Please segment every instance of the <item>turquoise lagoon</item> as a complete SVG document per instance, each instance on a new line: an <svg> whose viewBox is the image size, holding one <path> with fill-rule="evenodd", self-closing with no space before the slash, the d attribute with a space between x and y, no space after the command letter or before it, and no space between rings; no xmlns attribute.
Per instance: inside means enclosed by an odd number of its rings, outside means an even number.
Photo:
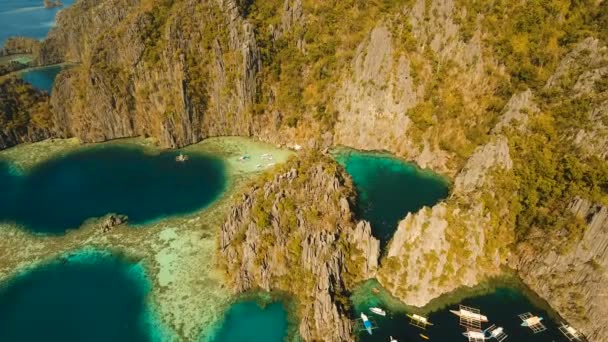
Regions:
<svg viewBox="0 0 608 342"><path fill-rule="evenodd" d="M88 218L104 216L110 212L127 215L131 224L141 224L169 216L193 212L210 204L222 195L228 182L224 163L220 158L203 154L190 153L188 162L180 163L175 160L178 152L173 151L161 152L150 151L135 145L121 144L103 144L72 152L36 165L25 173L20 173L6 161L0 161L0 184L3 190L0 200L0 222L14 222L36 233L62 234L68 229L76 229Z"/></svg>
<svg viewBox="0 0 608 342"><path fill-rule="evenodd" d="M408 163L384 153L364 152L341 148L334 153L336 160L342 165L351 176L358 193L356 213L359 218L367 220L371 223L374 236L380 239L383 246L391 239L399 221L409 213L416 212L424 206L431 206L448 196L449 184L445 179L429 171L419 169L415 164Z"/></svg>
<svg viewBox="0 0 608 342"><path fill-rule="evenodd" d="M25 81L29 83L36 88L48 92L46 93L51 93L52 88L56 77L60 73L64 66L56 65L51 66L34 68L25 71L20 74L21 78Z"/></svg>
<svg viewBox="0 0 608 342"><path fill-rule="evenodd" d="M163 330L154 323L146 301L150 286L142 266L106 252L89 251L74 253L20 274L5 282L0 282L0 341L12 341L29 342L50 341L127 342L162 340Z"/></svg>

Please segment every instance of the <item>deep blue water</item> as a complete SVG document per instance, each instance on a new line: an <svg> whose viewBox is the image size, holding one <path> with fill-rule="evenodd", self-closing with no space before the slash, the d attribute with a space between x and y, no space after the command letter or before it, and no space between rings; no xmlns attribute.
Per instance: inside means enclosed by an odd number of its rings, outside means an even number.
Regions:
<svg viewBox="0 0 608 342"><path fill-rule="evenodd" d="M43 5L43 0L0 0L0 45L3 45L7 38L14 36L24 36L37 39L41 39L45 38L50 29L54 26L56 13L67 6L72 4L75 0L62 0L64 6L59 8L45 9Z"/></svg>
<svg viewBox="0 0 608 342"><path fill-rule="evenodd" d="M0 341L38 342L45 341L78 342L85 341L90 342L149 341L155 333L148 321L149 313L145 300L149 290L149 284L140 266L107 254L101 254L78 258L64 258L16 277L8 282L0 283Z"/></svg>
<svg viewBox="0 0 608 342"><path fill-rule="evenodd" d="M287 313L284 307L280 302L276 302L269 304L262 308L256 301L249 300L235 303L231 306L221 327L216 336L211 341L216 342L283 342L287 334L288 321L287 320Z"/></svg>
<svg viewBox="0 0 608 342"><path fill-rule="evenodd" d="M568 342L558 330L558 323L553 320L546 311L536 305L520 290L510 287L500 287L489 293L466 298L459 303L480 309L489 319L490 324L484 324L483 329L487 328L491 323L503 327L509 338L505 341L528 342ZM450 342L457 341L466 341L462 333L466 330L459 325L458 317L448 311L451 309L458 310L457 303L426 315L434 325L424 330L409 325L409 319L404 312L396 311L392 313L389 309L386 317L382 317L369 312L369 307L379 306L386 309L388 305L379 297L369 292L364 294L355 301L355 317L359 317L361 311L372 317L377 327L371 336L366 332L359 332L359 340L363 342L386 342L392 336L401 342L423 341L420 334L424 334L432 341ZM544 318L543 322L549 330L535 334L528 328L520 327L521 321L517 315L529 312Z"/></svg>
<svg viewBox="0 0 608 342"><path fill-rule="evenodd" d="M358 193L356 213L358 217L367 220L371 223L374 236L380 239L384 246L391 239L399 221L409 213L416 212L424 206L431 206L447 196L449 188L448 183L442 178L428 171L421 170L414 165L389 156L391 155L350 150L341 150L335 154L337 160L351 176Z"/></svg>
<svg viewBox="0 0 608 342"><path fill-rule="evenodd" d="M39 164L24 174L16 174L10 172L9 164L0 161L0 184L3 189L0 199L0 221L15 222L34 232L41 233L62 233L69 229L78 228L86 219L112 213L128 215L130 223L138 224L172 215L188 213L204 207L214 201L223 193L226 183L226 175L223 160L205 155L190 154L188 162L180 163L175 161L176 152L164 152L153 155L136 146L111 144L80 150Z"/></svg>
<svg viewBox="0 0 608 342"><path fill-rule="evenodd" d="M54 81L56 77L62 69L62 66L55 65L51 66L31 69L21 73L21 78L35 87L46 92L50 93L52 89Z"/></svg>

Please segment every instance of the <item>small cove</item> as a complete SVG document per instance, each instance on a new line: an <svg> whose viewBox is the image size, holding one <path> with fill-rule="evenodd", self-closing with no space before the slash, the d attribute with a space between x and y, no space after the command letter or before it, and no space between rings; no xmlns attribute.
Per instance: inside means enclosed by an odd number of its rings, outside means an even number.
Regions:
<svg viewBox="0 0 608 342"><path fill-rule="evenodd" d="M64 67L60 65L52 65L50 66L34 68L24 71L20 73L20 77L25 81L30 84L34 87L38 89L46 92L50 94L56 77L62 71Z"/></svg>
<svg viewBox="0 0 608 342"><path fill-rule="evenodd" d="M131 224L140 224L169 216L193 212L210 204L224 192L227 180L224 162L219 158L204 154L190 154L187 162L179 163L174 160L178 153L174 151L160 152L150 151L135 145L103 144L85 148L45 161L22 173L16 175L7 161L0 161L0 184L7 190L0 200L0 222L14 222L36 233L60 234L69 229L77 228L87 219L113 213L128 215Z"/></svg>
<svg viewBox="0 0 608 342"><path fill-rule="evenodd" d="M408 309L404 306L396 307L393 299L383 291L378 295L372 293L371 289L379 286L373 281L369 281L358 288L351 298L355 308L352 315L357 318L361 312L368 314L376 323L379 328L374 330L371 336L366 332L358 332L359 341L365 342L388 341L391 335L400 342L409 341L423 341L419 334L421 333L429 337L431 341L467 341L462 333L466 330L459 325L458 317L451 313L450 309L458 310L458 303L480 309L481 313L489 317L490 323L482 326L486 328L493 324L503 327L508 337L507 341L530 342L568 342L558 330L559 322L554 320L554 315L550 314L545 306L537 304L538 298L532 299L522 288L505 283L501 283L488 290L463 296L456 303L433 308L431 312L422 312L434 325L424 330L411 326L405 312L421 313L420 309ZM547 330L534 335L529 328L521 327L521 320L516 315L529 312L544 318L543 322ZM382 317L369 312L369 307L379 306L387 309L387 317Z"/></svg>
<svg viewBox="0 0 608 342"><path fill-rule="evenodd" d="M92 251L81 251L55 259L49 263L21 273L8 280L0 283L0 340L5 341L147 341L160 340L163 332L152 320L152 315L146 303L146 298L150 289L150 284L142 266L106 252Z"/></svg>
<svg viewBox="0 0 608 342"><path fill-rule="evenodd" d="M358 194L356 212L357 216L370 222L374 236L379 239L384 247L392 237L400 220L404 218L409 213L413 213L425 206L432 206L448 195L449 185L445 179L429 171L420 169L412 163L408 163L384 153L358 151L344 148L340 148L333 152L336 161L345 167L346 171L350 174Z"/></svg>

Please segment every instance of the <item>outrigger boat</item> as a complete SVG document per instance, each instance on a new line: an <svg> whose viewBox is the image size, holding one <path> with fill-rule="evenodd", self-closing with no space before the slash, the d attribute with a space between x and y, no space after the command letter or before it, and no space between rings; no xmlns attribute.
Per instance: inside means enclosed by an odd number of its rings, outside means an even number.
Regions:
<svg viewBox="0 0 608 342"><path fill-rule="evenodd" d="M367 334L372 335L372 325L367 316L363 313L360 314L365 330L369 333Z"/></svg>
<svg viewBox="0 0 608 342"><path fill-rule="evenodd" d="M539 324L543 319L543 317L535 316L534 316L524 319L520 326L527 327L531 327Z"/></svg>
<svg viewBox="0 0 608 342"><path fill-rule="evenodd" d="M178 162L184 162L188 160L188 156L185 155L181 153L174 159Z"/></svg>
<svg viewBox="0 0 608 342"><path fill-rule="evenodd" d="M583 342L587 341L583 334L578 331L573 327L565 323L561 323L563 324L559 327L560 332L570 341L583 341Z"/></svg>
<svg viewBox="0 0 608 342"><path fill-rule="evenodd" d="M477 313L461 308L458 310L450 310L450 313L451 312L457 316L464 318L481 322L488 322L488 320L487 316Z"/></svg>
<svg viewBox="0 0 608 342"><path fill-rule="evenodd" d="M378 315L385 316L386 316L386 312L382 309L377 307L371 307L369 310L373 313Z"/></svg>
<svg viewBox="0 0 608 342"><path fill-rule="evenodd" d="M546 326L542 323L543 318L532 314L529 312L526 313L518 315L519 317L522 321L521 326L530 328L535 334L547 330Z"/></svg>
<svg viewBox="0 0 608 342"><path fill-rule="evenodd" d="M407 314L406 316L411 319L410 320L410 324L420 328L426 329L426 326L433 325L427 318L416 314Z"/></svg>
<svg viewBox="0 0 608 342"><path fill-rule="evenodd" d="M462 334L470 340L468 341L482 341L488 339L483 331L477 331L469 330L465 332Z"/></svg>

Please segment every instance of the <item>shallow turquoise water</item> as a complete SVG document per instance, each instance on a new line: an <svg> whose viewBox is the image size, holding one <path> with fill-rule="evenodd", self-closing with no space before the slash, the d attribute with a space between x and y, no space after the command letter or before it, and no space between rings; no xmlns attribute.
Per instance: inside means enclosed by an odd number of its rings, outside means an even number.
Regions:
<svg viewBox="0 0 608 342"><path fill-rule="evenodd" d="M128 215L130 223L137 224L173 215L188 213L209 205L222 194L226 185L226 173L223 160L211 156L191 154L188 162L180 163L175 161L176 152L164 152L153 155L136 146L128 145L101 145L81 150L41 163L24 174L16 174L10 171L9 164L0 161L0 184L4 189L0 198L0 222L15 222L34 232L41 233L63 233L67 229L78 228L86 219L112 213Z"/></svg>
<svg viewBox="0 0 608 342"><path fill-rule="evenodd" d="M558 323L551 319L546 311L534 305L520 290L509 287L500 287L491 293L472 297L464 299L461 304L477 308L490 319L490 324L483 324L484 329L493 324L503 327L509 338L505 341L530 342L567 342L558 330ZM448 306L448 307L426 315L434 325L424 330L411 326L404 312L389 312L385 318L369 312L369 307L379 306L385 308L387 307L383 301L373 295L369 295L365 300L356 302L353 317L358 318L361 311L373 318L376 328L371 336L366 332L359 332L359 340L363 342L386 342L392 336L401 342L410 341L423 341L419 334L421 333L429 337L431 341L451 342L456 341L466 341L462 333L466 330L459 325L458 317L451 313L449 309L458 310L458 304ZM520 327L521 321L517 315L529 312L544 318L543 322L549 330L534 335L529 328Z"/></svg>
<svg viewBox="0 0 608 342"><path fill-rule="evenodd" d="M33 69L26 71L21 74L21 78L36 88L50 93L52 89L54 81L56 77L63 68L60 66L55 65L51 66Z"/></svg>
<svg viewBox="0 0 608 342"><path fill-rule="evenodd" d="M380 239L384 246L391 239L399 221L405 217L407 213L416 212L424 206L431 206L447 196L449 188L448 183L442 178L428 171L424 171L411 164L392 157L386 154L373 153L350 150L341 150L335 154L336 160L343 165L352 178L358 193L356 212L360 218L367 220L371 223L374 236Z"/></svg>
<svg viewBox="0 0 608 342"><path fill-rule="evenodd" d="M140 265L134 264L110 254L99 254L93 253L85 256L66 257L18 276L8 282L0 283L0 341L18 341L22 342L57 341L66 342L149 341L162 334L151 329L154 325L149 321L149 311L145 301L149 290L149 283Z"/></svg>
<svg viewBox="0 0 608 342"><path fill-rule="evenodd" d="M0 46L3 45L7 38L14 36L24 36L37 39L41 39L45 38L49 31L55 24L55 15L62 9L72 4L75 0L62 0L64 6L59 8L45 9L43 5L43 0L2 0L0 3Z"/></svg>
<svg viewBox="0 0 608 342"><path fill-rule="evenodd" d="M288 324L286 311L282 303L277 302L267 305L262 308L256 301L244 301L235 303L231 306L221 327L216 336L210 340L216 342L283 342L287 334L287 328Z"/></svg>

